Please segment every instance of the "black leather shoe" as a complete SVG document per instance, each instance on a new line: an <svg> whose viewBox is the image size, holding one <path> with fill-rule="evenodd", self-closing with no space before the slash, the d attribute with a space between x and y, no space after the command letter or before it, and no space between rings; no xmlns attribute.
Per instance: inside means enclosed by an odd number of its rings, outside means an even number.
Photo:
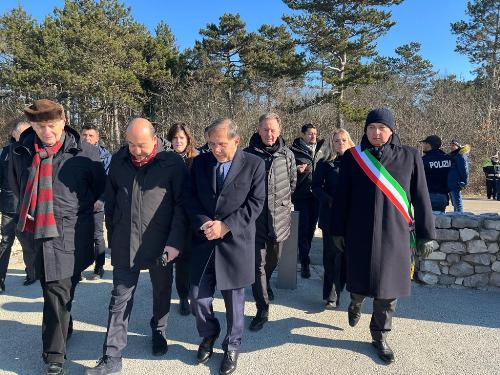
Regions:
<svg viewBox="0 0 500 375"><path fill-rule="evenodd" d="M155 356L161 356L166 354L168 350L168 345L167 341L162 332L157 330L153 330L152 335L152 354Z"/></svg>
<svg viewBox="0 0 500 375"><path fill-rule="evenodd" d="M302 264L301 269L301 277L306 279L310 278L311 274L309 265L307 264Z"/></svg>
<svg viewBox="0 0 500 375"><path fill-rule="evenodd" d="M73 333L73 322L72 315L70 315L70 318L68 326L67 336L67 340L69 340L71 337Z"/></svg>
<svg viewBox="0 0 500 375"><path fill-rule="evenodd" d="M253 331L257 331L261 330L266 322L268 322L268 311L257 311L256 315L252 320L249 326L249 330Z"/></svg>
<svg viewBox="0 0 500 375"><path fill-rule="evenodd" d="M28 286L33 284L37 281L34 279L32 279L27 276L26 277L23 283L24 286Z"/></svg>
<svg viewBox="0 0 500 375"><path fill-rule="evenodd" d="M104 274L104 269L101 265L101 267L95 267L94 272L86 278L89 280L98 280L102 278Z"/></svg>
<svg viewBox="0 0 500 375"><path fill-rule="evenodd" d="M348 318L349 324L351 327L355 327L358 323L361 317L361 314L360 309L355 307L351 304L350 304L348 308Z"/></svg>
<svg viewBox="0 0 500 375"><path fill-rule="evenodd" d="M106 355L98 360L96 367L89 369L85 370L85 375L116 375L121 374L122 364L122 359L118 358L112 357Z"/></svg>
<svg viewBox="0 0 500 375"><path fill-rule="evenodd" d="M224 351L224 356L219 370L219 374L222 375L227 375L232 373L236 370L237 364L238 354L240 354L236 351L226 351L225 353Z"/></svg>
<svg viewBox="0 0 500 375"><path fill-rule="evenodd" d="M395 361L395 357L393 352L385 340L374 340L373 342L372 340L372 345L376 348L379 358L387 364L393 363Z"/></svg>
<svg viewBox="0 0 500 375"><path fill-rule="evenodd" d="M273 291L270 287L267 289L268 299L271 301L273 301L275 298Z"/></svg>
<svg viewBox="0 0 500 375"><path fill-rule="evenodd" d="M190 315L190 307L189 300L186 298L181 298L179 304L179 313L184 316Z"/></svg>
<svg viewBox="0 0 500 375"><path fill-rule="evenodd" d="M203 339L199 346L197 354L197 359L198 363L204 364L205 363L209 360L213 353L213 347L218 337L218 335L214 335L216 336L207 337L203 338Z"/></svg>
<svg viewBox="0 0 500 375"><path fill-rule="evenodd" d="M64 373L63 365L60 363L56 363L52 362L54 363L48 363L45 374L48 375L63 375Z"/></svg>

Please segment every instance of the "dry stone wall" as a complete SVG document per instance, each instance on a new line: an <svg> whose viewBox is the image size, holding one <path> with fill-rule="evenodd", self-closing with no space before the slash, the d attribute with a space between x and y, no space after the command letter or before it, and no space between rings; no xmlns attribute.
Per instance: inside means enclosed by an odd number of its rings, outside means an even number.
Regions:
<svg viewBox="0 0 500 375"><path fill-rule="evenodd" d="M437 238L434 242L434 251L426 258L422 258L417 261L418 277L423 284L435 285L458 286L472 288L487 288L491 287L500 288L500 216L496 214L483 214L479 215L448 213L435 215Z"/></svg>

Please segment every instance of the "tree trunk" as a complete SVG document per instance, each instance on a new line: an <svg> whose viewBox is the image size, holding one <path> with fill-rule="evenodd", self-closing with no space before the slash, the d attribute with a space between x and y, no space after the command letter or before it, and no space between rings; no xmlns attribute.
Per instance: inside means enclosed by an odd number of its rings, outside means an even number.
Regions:
<svg viewBox="0 0 500 375"><path fill-rule="evenodd" d="M342 113L342 109L344 101L344 91L345 89L343 81L345 76L345 68L347 61L347 56L346 52L344 52L341 59L340 60L340 70L339 75L340 81L339 94L337 104L337 125L336 123L337 128L343 128L344 126L344 121Z"/></svg>

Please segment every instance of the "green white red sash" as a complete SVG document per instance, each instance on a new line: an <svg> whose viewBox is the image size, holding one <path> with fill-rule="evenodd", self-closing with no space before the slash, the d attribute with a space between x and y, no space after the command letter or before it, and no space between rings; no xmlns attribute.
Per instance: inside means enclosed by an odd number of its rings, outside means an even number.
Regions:
<svg viewBox="0 0 500 375"><path fill-rule="evenodd" d="M357 163L374 184L377 186L396 208L401 214L410 227L413 228L414 222L412 210L407 194L398 181L396 181L382 164L367 150L362 151L359 145L351 149L351 152ZM416 240L414 231L410 230L410 244L411 248L416 248Z"/></svg>

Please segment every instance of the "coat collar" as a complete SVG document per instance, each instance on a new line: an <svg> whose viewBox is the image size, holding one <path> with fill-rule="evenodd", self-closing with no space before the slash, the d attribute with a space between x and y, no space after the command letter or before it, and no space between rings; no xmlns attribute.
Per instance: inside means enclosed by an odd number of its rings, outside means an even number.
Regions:
<svg viewBox="0 0 500 375"><path fill-rule="evenodd" d="M19 142L15 144L13 152L19 155L23 154L34 155L34 145L36 137L36 134L32 127L30 127L24 131L21 135ZM77 152L82 150L81 145L81 140L80 136L78 132L72 128L66 125L64 128L66 135L62 148L64 153L71 153L76 154Z"/></svg>
<svg viewBox="0 0 500 375"><path fill-rule="evenodd" d="M238 147L234 156L231 163L231 166L224 181L224 185L221 194L225 188L229 185L240 172L245 164L246 160L245 152L242 151L240 147ZM205 169L207 176L208 181L211 181L211 185L215 194L216 191L216 171L218 162L210 151L210 156L206 157L206 162Z"/></svg>

